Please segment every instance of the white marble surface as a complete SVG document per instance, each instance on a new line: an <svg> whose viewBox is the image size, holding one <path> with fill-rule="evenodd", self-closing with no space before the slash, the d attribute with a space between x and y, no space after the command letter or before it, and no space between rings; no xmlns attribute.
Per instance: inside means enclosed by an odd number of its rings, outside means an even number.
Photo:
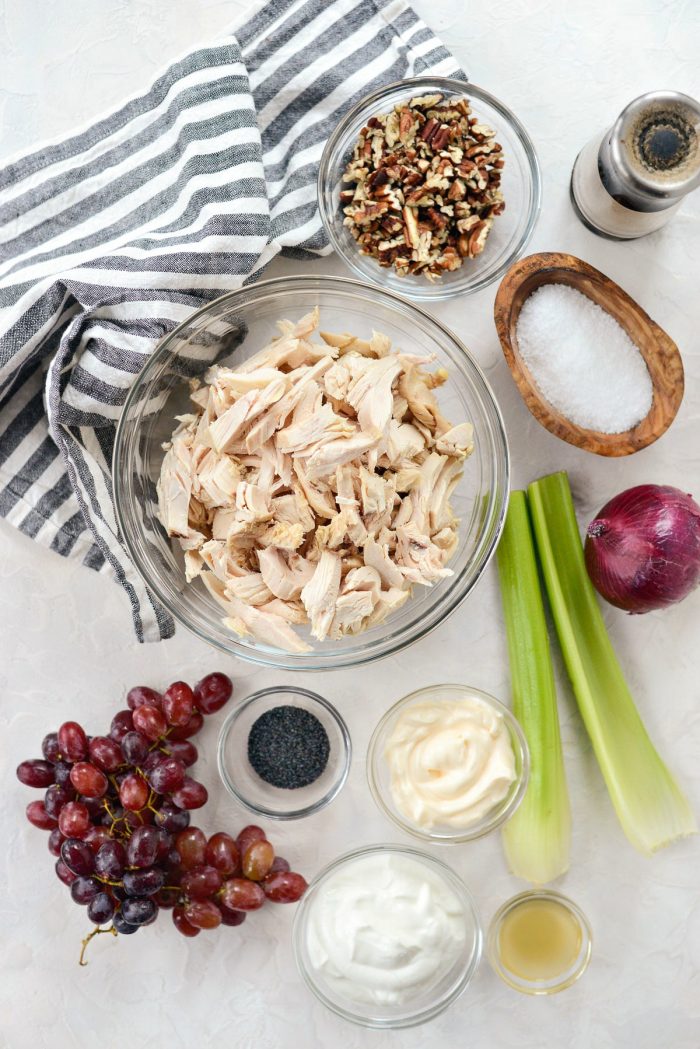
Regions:
<svg viewBox="0 0 700 1049"><path fill-rule="evenodd" d="M55 879L44 836L24 822L23 809L31 793L13 778L16 762L37 753L43 734L73 716L95 733L106 728L127 687L142 680L159 685L221 666L233 676L238 697L285 676L223 659L183 631L159 647L140 647L133 641L125 599L112 583L38 548L3 524L0 528L0 716L3 850L0 971L0 1043L14 1049L57 1049L234 1046L244 1049L304 1049L446 1045L539 1049L567 1045L574 1049L696 1049L700 1042L700 916L698 839L685 841L649 861L633 852L617 824L570 693L560 674L560 704L574 818L571 870L560 884L588 913L595 935L593 962L582 983L553 1000L529 1000L502 986L485 963L465 996L429 1027L400 1033L369 1033L338 1021L311 998L295 973L289 941L294 908L268 908L241 927L183 940L167 918L134 939L96 941L88 969L76 967L86 917ZM700 262L700 193L686 203L673 225L643 241L622 245L598 239L577 223L568 201L569 167L582 144L639 92L667 86L698 94L699 8L681 0L600 0L564 5L552 0L500 0L495 4L415 0L415 6L450 45L475 82L498 94L523 119L537 145L544 172L544 209L530 250L567 250L588 260L623 285L680 344L686 368L686 397L674 427L657 445L623 461L597 459L559 442L535 424L518 397L500 352L491 314L495 288L434 309L468 343L488 374L508 421L516 487L553 468L569 469L583 522L619 489L644 481L674 484L700 495L700 373L698 281ZM138 89L168 58L224 29L248 4L240 0L6 0L0 7L0 159L36 140L68 130ZM413 687L441 679L466 681L507 698L508 670L494 567L476 591L444 627L400 656L360 671L300 677L339 705L354 735L355 757L349 784L331 809L307 822L270 831L280 850L309 875L349 846L401 837L375 812L365 784L363 755L371 728L388 704ZM675 609L634 619L608 608L606 619L646 723L698 808L700 803L700 680L697 642L700 617L700 591ZM442 853L473 889L485 922L507 896L525 887L507 872L497 835ZM200 775L212 794L202 820L208 830L236 827L247 820L219 786L213 755L220 716L212 718L201 738ZM337 260L307 266L318 272L343 273ZM300 272L299 264L278 263L272 273Z"/></svg>

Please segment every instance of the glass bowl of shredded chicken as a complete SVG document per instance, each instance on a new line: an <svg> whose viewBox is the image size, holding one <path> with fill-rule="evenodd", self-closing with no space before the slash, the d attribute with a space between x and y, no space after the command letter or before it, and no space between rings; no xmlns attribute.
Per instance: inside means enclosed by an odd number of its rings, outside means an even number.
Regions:
<svg viewBox="0 0 700 1049"><path fill-rule="evenodd" d="M474 588L496 546L506 509L509 475L508 450L500 412L480 368L457 338L428 314L395 294L342 278L301 276L264 281L224 296L192 315L161 342L129 393L118 428L114 457L114 493L120 531L131 557L156 599L181 623L218 648L252 662L288 669L318 670L363 664L400 650L440 624Z"/></svg>

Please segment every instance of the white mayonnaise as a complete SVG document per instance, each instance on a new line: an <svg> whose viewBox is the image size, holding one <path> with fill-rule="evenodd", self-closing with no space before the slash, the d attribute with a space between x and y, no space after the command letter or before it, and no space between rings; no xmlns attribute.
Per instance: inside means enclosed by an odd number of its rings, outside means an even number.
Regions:
<svg viewBox="0 0 700 1049"><path fill-rule="evenodd" d="M516 776L515 759L507 727L500 713L475 695L458 700L416 702L402 711L386 743L385 756L391 775L391 793L396 807L407 820L421 828L429 829L436 826L464 829L477 823L505 798Z"/></svg>
<svg viewBox="0 0 700 1049"><path fill-rule="evenodd" d="M466 917L460 900L440 874L412 856L393 853L361 856L336 870L321 885L316 896L310 900L307 927L307 948L310 965L334 993L355 1002L388 1005L400 1005L436 985L441 977L448 973L465 949L467 937Z"/></svg>

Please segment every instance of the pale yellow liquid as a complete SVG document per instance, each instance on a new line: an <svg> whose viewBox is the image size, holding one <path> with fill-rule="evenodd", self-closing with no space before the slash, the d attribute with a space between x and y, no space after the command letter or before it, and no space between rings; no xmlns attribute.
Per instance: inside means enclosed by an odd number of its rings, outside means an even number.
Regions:
<svg viewBox="0 0 700 1049"><path fill-rule="evenodd" d="M582 930L576 917L564 906L556 901L545 899L532 899L523 901L506 914L501 922L498 937L498 950L502 965L517 977L529 981L542 981L554 979L570 970L578 957L582 946Z"/></svg>

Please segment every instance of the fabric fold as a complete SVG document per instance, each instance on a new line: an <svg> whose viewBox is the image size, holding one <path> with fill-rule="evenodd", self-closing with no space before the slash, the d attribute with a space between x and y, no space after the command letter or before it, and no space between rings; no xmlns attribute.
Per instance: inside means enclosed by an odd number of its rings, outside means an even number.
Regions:
<svg viewBox="0 0 700 1049"><path fill-rule="evenodd" d="M0 171L0 515L35 540L115 578L127 593L138 639L152 641L172 635L173 621L150 593L122 547L112 502L111 457L117 421L130 385L160 339L202 304L253 279L280 252L303 258L329 252L316 203L316 175L324 142L345 111L370 91L393 80L424 74L464 76L448 51L403 0L274 0L256 6L227 36L178 59L143 92L71 136L16 157Z"/></svg>

